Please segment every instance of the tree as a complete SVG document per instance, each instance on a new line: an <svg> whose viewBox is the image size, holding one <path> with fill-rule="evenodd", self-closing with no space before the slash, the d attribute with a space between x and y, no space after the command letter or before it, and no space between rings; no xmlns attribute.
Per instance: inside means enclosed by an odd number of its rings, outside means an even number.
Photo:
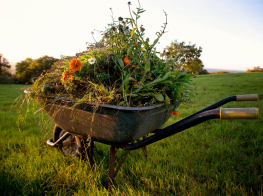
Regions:
<svg viewBox="0 0 263 196"><path fill-rule="evenodd" d="M22 83L26 83L30 81L31 75L30 70L29 72L29 67L30 65L33 61L34 60L30 58L26 58L26 59L22 61L17 63L16 66L16 74L18 81Z"/></svg>
<svg viewBox="0 0 263 196"><path fill-rule="evenodd" d="M1 53L0 56L0 76L11 76L11 72L10 74L9 70L11 67L11 66L6 58L5 59Z"/></svg>
<svg viewBox="0 0 263 196"><path fill-rule="evenodd" d="M201 46L197 48L195 44L191 45L192 44L186 45L184 41L180 43L176 41L173 41L170 45L165 48L163 53L160 55L166 59L164 60L171 60L171 59L177 62L179 64L177 65L182 65L183 70L187 70L194 73L198 72L198 73L203 71L203 68L204 66L200 58L202 50Z"/></svg>
<svg viewBox="0 0 263 196"><path fill-rule="evenodd" d="M13 81L11 77L12 75L10 71L11 66L6 58L5 59L1 53L0 55L0 83L3 84L12 83Z"/></svg>
<svg viewBox="0 0 263 196"><path fill-rule="evenodd" d="M30 64L28 68L30 72L31 76L31 78L37 78L43 71L47 71L47 70L51 69L55 62L56 62L60 59L53 58L55 57L50 57L46 55L44 56L39 58L35 60Z"/></svg>
<svg viewBox="0 0 263 196"><path fill-rule="evenodd" d="M202 72L204 66L201 60L199 59L192 59L188 60L188 61L184 63L183 68L184 70L188 70L189 72L198 73Z"/></svg>
<svg viewBox="0 0 263 196"><path fill-rule="evenodd" d="M51 69L54 64L54 63L58 61L56 58L45 55L45 56L39 58L35 60L28 58L16 64L16 74L18 79L21 83L25 83L32 82L32 81L33 78L37 78L43 71Z"/></svg>

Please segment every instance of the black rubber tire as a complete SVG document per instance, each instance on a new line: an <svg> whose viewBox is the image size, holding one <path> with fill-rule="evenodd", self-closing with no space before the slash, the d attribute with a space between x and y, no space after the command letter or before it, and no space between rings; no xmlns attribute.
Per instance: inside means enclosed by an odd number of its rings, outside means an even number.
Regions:
<svg viewBox="0 0 263 196"><path fill-rule="evenodd" d="M72 157L76 157L85 158L83 157L84 153L84 147L80 137L70 134L67 138L62 141L59 142L59 144L63 144L61 143L66 140L71 140L72 144L71 146L67 146L63 147L62 146L58 147L59 150L65 154L70 156ZM55 142L67 131L65 131L57 125L55 125L53 131L53 142Z"/></svg>

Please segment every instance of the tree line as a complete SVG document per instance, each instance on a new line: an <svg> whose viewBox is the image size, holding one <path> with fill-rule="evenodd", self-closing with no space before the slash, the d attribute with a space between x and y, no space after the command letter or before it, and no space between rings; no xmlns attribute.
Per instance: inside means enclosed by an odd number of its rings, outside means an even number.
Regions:
<svg viewBox="0 0 263 196"><path fill-rule="evenodd" d="M54 65L55 67L55 63L59 61L60 60L46 55L36 59L28 58L17 63L15 67L15 74L11 74L10 70L11 66L7 59L3 57L0 61L0 83L15 83L24 84L33 83L36 78L43 72L50 70Z"/></svg>
<svg viewBox="0 0 263 196"><path fill-rule="evenodd" d="M10 70L11 66L6 58L2 58L2 54L0 57L0 83L19 83L24 84L29 83L33 83L36 78L40 76L41 73L49 70L54 67L59 63L59 59L45 55L37 59L27 58L17 63L15 67L15 74L12 75L9 70ZM182 70L197 74L208 74L207 70L204 69L204 66L200 58L201 57L202 49L201 47L198 47L194 44L189 43L173 41L170 45L166 47L160 55L160 57L167 61L173 59L178 65L182 66Z"/></svg>
<svg viewBox="0 0 263 196"><path fill-rule="evenodd" d="M50 70L55 64L55 63L59 61L60 60L46 55L34 60L31 58L27 58L24 60L16 64L16 72L15 70L16 75L16 79L21 83L33 83L34 79L35 79L40 76L41 73Z"/></svg>

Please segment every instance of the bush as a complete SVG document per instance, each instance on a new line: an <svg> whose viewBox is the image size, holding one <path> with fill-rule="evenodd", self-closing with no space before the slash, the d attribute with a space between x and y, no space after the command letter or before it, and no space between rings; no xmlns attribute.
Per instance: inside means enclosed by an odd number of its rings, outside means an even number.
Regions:
<svg viewBox="0 0 263 196"><path fill-rule="evenodd" d="M199 72L199 75L203 75L208 74L210 73L205 69L201 69L203 70Z"/></svg>
<svg viewBox="0 0 263 196"><path fill-rule="evenodd" d="M249 69L246 70L247 74L249 72L263 72L263 69L258 66L256 67L255 67L252 69L251 70Z"/></svg>
<svg viewBox="0 0 263 196"><path fill-rule="evenodd" d="M13 78L10 77L0 76L0 84L13 84L14 82Z"/></svg>
<svg viewBox="0 0 263 196"><path fill-rule="evenodd" d="M229 73L231 72L225 71L217 71L215 72L210 72L210 74L222 74Z"/></svg>

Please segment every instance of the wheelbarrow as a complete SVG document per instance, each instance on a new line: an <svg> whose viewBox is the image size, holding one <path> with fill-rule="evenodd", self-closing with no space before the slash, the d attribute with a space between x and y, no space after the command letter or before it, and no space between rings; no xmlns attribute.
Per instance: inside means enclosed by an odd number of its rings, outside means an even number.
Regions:
<svg viewBox="0 0 263 196"><path fill-rule="evenodd" d="M147 151L146 146L206 121L212 119L257 119L259 114L258 108L225 108L215 109L231 101L254 101L258 100L258 94L250 94L246 95L239 95L227 97L177 122L165 128L159 129L170 117L170 111L180 104L172 107L162 104L152 106L140 107L125 107L112 105L93 103L82 103L76 108L69 107L75 104L74 100L66 99L62 97L56 96L52 98L42 98L37 100L40 105L44 105L44 109L48 115L52 118L55 123L53 133L53 137L47 140L47 145L61 149L63 153L73 156L87 157L91 168L94 166L93 152L94 148L94 142L99 142L105 144L110 145L109 174L108 189L110 190L114 183L114 180L125 159L131 150L135 150L141 148L147 157ZM115 169L115 153L118 147L126 151ZM25 93L30 93L30 91L25 91Z"/></svg>

